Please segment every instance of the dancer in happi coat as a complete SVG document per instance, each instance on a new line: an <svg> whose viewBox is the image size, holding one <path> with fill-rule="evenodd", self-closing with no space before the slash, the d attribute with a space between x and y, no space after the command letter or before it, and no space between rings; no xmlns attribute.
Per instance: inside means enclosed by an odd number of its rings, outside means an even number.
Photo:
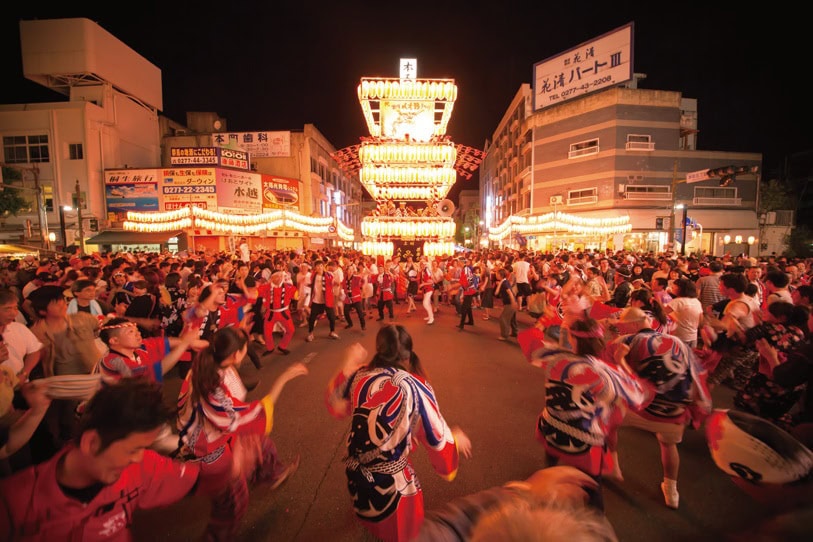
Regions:
<svg viewBox="0 0 813 542"><path fill-rule="evenodd" d="M178 401L179 456L201 464L201 484L207 494L213 494L212 513L206 534L207 540L233 540L238 523L248 508L248 482L268 482L275 489L298 468L299 457L286 465L279 459L275 445L270 436L277 399L287 382L309 372L303 363L292 364L274 382L268 394L258 400L246 401L247 392L240 379L237 369L245 357L249 347L247 334L240 327L226 327L214 333L210 346L195 355L192 369L181 385Z"/></svg>
<svg viewBox="0 0 813 542"><path fill-rule="evenodd" d="M294 335L295 330L291 313L290 306L295 296L296 287L284 281L284 272L276 271L271 276L270 282L265 285L261 285L259 291L267 304L266 308L267 316L264 326L264 336L266 347L265 355L272 353L275 350L273 332L277 322L283 327L283 335L277 348L284 356L290 354L288 347Z"/></svg>
<svg viewBox="0 0 813 542"><path fill-rule="evenodd" d="M412 349L412 338L403 326L390 324L381 328L376 336L376 354L370 362L366 351L358 342L348 348L341 368L328 385L327 404L330 414L341 418L353 416L348 442L348 457L345 464L349 491L353 499L354 510L364 526L376 537L383 540L410 540L417 535L424 517L422 489L408 455L419 441L428 453L430 462L437 473L451 482L456 476L460 454L470 458L470 440L459 428L450 429L442 415L432 387L427 380L418 357Z"/></svg>
<svg viewBox="0 0 813 542"><path fill-rule="evenodd" d="M357 268L355 264L351 263L346 267L346 276L343 282L343 286L345 295L343 314L346 324L345 329L349 329L353 327L352 312L355 311L358 317L360 326L362 331L366 329L365 314L363 304L363 289L366 283L365 277L357 273Z"/></svg>
<svg viewBox="0 0 813 542"><path fill-rule="evenodd" d="M594 477L599 483L599 489L591 497L592 505L604 509L600 486L602 473L614 472L613 453L617 427L623 416L623 407L642 409L651 398L639 380L631 374L615 368L597 357L605 348L603 328L594 320L585 317L574 322L569 329L576 350L571 351L556 347L548 347L540 340L543 336L536 327L525 329L519 335L518 340L530 363L545 370L545 403L537 422L536 430L537 438L543 443L549 463L571 465Z"/></svg>

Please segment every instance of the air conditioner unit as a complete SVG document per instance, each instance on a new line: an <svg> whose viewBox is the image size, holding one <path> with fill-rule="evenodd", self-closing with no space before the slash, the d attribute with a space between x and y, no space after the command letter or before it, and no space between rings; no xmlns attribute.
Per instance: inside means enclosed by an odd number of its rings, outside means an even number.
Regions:
<svg viewBox="0 0 813 542"><path fill-rule="evenodd" d="M550 196L550 204L553 205L559 205L563 204L564 201L563 196L560 195Z"/></svg>
<svg viewBox="0 0 813 542"><path fill-rule="evenodd" d="M187 130L181 129L177 129L174 131L174 135L177 136L184 136L188 135L188 134Z"/></svg>

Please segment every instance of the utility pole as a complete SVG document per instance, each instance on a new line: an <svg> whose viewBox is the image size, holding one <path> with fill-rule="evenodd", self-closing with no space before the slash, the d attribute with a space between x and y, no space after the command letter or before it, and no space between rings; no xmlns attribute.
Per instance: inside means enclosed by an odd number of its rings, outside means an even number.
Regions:
<svg viewBox="0 0 813 542"><path fill-rule="evenodd" d="M678 162L675 160L673 168L673 174L671 186L671 193L672 197L671 201L670 218L668 237L668 243L674 250L675 232L675 217L676 195L676 189L678 184L677 173Z"/></svg>
<svg viewBox="0 0 813 542"><path fill-rule="evenodd" d="M77 178L75 186L77 209L78 230L79 234L79 239L80 255L85 255L84 231L83 227L82 208L82 201L80 185Z"/></svg>

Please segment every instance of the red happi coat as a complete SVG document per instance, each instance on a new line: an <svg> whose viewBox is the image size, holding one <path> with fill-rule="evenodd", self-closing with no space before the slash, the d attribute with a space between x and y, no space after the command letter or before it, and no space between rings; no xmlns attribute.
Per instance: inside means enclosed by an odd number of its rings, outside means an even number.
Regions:
<svg viewBox="0 0 813 542"><path fill-rule="evenodd" d="M325 302L326 307L335 307L335 299L333 291L333 283L334 277L332 273L325 270L321 276L322 277ZM313 299L315 295L315 282L320 276L314 273L311 279L311 303L313 303Z"/></svg>
<svg viewBox="0 0 813 542"><path fill-rule="evenodd" d="M279 311L279 309L288 309L296 291L296 287L291 284L283 282L280 286L275 286L271 283L262 284L258 289L258 293L263 299L263 304L266 311Z"/></svg>
<svg viewBox="0 0 813 542"><path fill-rule="evenodd" d="M420 272L419 282L419 286L421 294L425 294L434 290L434 282L431 269L426 267Z"/></svg>
<svg viewBox="0 0 813 542"><path fill-rule="evenodd" d="M356 274L351 277L349 276L345 282L344 289L346 295L346 299L353 303L360 302L362 299L362 288L365 281L361 275Z"/></svg>
<svg viewBox="0 0 813 542"><path fill-rule="evenodd" d="M389 301L393 300L393 277L391 273L385 271L380 273L378 277L379 285L379 293L383 301Z"/></svg>

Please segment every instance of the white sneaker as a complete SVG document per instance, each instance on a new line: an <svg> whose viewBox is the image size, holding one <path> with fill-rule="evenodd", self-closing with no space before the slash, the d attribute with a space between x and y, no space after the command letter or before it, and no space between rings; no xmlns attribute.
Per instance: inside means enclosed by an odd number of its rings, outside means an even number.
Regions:
<svg viewBox="0 0 813 542"><path fill-rule="evenodd" d="M309 334L306 338L306 342L312 342L314 340L314 336L313 334Z"/></svg>
<svg viewBox="0 0 813 542"><path fill-rule="evenodd" d="M338 339L340 338L338 334L334 332L332 332L329 334L329 338L334 339Z"/></svg>
<svg viewBox="0 0 813 542"><path fill-rule="evenodd" d="M676 484L667 484L667 482L661 482L661 488L664 498L666 506L672 509L678 509L679 503L679 495Z"/></svg>

